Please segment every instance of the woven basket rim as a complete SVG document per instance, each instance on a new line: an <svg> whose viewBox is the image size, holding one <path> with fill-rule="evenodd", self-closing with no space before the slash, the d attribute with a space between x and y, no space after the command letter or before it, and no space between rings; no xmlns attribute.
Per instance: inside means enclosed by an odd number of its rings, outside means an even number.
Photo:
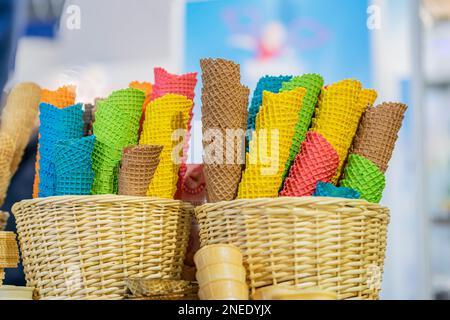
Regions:
<svg viewBox="0 0 450 320"><path fill-rule="evenodd" d="M123 204L130 203L134 203L151 204L165 206L181 206L187 210L194 210L194 207L189 203L179 200L167 199L152 197L124 196L122 195L86 195L82 196L56 196L44 198L39 198L23 200L14 204L12 210L16 216L19 207L25 206L45 206L50 204L54 205L70 203L84 204L93 203L99 203L97 204L106 203L104 204L119 203Z"/></svg>
<svg viewBox="0 0 450 320"><path fill-rule="evenodd" d="M377 212L378 216L380 212L384 212L387 220L391 217L388 208L379 204L369 202L365 200L361 199L331 198L333 197L278 197L276 198L242 199L205 204L196 208L197 213L204 211L211 213L217 208L226 209L233 209L237 207L241 209L246 208L254 208L257 206L264 206L268 208L277 208L282 206L297 205L301 204L307 206L340 206L344 205L347 207L360 208L362 207L370 211ZM256 211L251 214L272 215L275 213L263 210ZM323 215L324 214L323 210L317 213ZM301 210L295 213L301 214Z"/></svg>

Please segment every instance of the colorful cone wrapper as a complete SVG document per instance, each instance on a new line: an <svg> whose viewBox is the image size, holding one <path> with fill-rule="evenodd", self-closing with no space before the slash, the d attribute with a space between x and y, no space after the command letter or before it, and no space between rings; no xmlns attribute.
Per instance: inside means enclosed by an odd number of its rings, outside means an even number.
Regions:
<svg viewBox="0 0 450 320"><path fill-rule="evenodd" d="M74 105L76 101L76 87L71 85L61 87L54 91L45 89L42 90L41 103L50 104L56 107L61 109L70 106Z"/></svg>
<svg viewBox="0 0 450 320"><path fill-rule="evenodd" d="M163 96L166 94L173 94L182 95L193 101L195 97L195 90L197 83L197 73L190 73L179 75L172 74L161 68L154 68L154 74L155 82L152 99L155 99ZM191 136L191 130L193 114L194 102L189 114L188 125L183 148L183 156L181 160L182 162L180 166L179 175L177 186L177 193L176 197L179 197L181 191L181 187L184 175L186 171L186 164L189 148L189 143Z"/></svg>
<svg viewBox="0 0 450 320"><path fill-rule="evenodd" d="M97 108L93 129L96 139L93 154L93 168L95 174L91 194L115 194L118 190L118 171L123 149L131 145L136 145L138 141L139 122L141 118L142 106L145 99L145 93L140 90L132 88L125 89L113 92L108 98L97 102Z"/></svg>
<svg viewBox="0 0 450 320"><path fill-rule="evenodd" d="M312 120L318 99L320 93L323 86L324 80L320 75L314 74L306 74L301 76L292 78L291 81L283 83L282 90L280 91L286 91L298 88L306 88L306 94L302 102L302 106L296 126L291 149L287 163L283 175L283 181L287 175L296 157L300 150L301 146L311 125Z"/></svg>
<svg viewBox="0 0 450 320"><path fill-rule="evenodd" d="M160 161L160 155L164 146L146 145L140 145L134 147L124 148L119 177L119 195L142 196L146 196L148 188Z"/></svg>
<svg viewBox="0 0 450 320"><path fill-rule="evenodd" d="M171 94L167 94L162 97L158 98L151 102L147 110L142 133L140 140L140 145L159 145L163 146L160 158L160 162L153 177L148 188L147 195L162 198L173 198L177 189L178 176L181 160L183 156L184 136L176 133L185 133L187 128L193 101L182 95Z"/></svg>
<svg viewBox="0 0 450 320"><path fill-rule="evenodd" d="M75 104L76 96L76 87L69 85L61 87L54 91L46 89L41 90L41 98L40 103L49 104L61 109ZM37 198L39 193L39 175L40 149L40 145L38 142L38 148L36 157L35 168L35 177L33 187L33 198Z"/></svg>
<svg viewBox="0 0 450 320"><path fill-rule="evenodd" d="M340 162L332 182L336 185L340 177L342 168L346 160L360 121L361 117L365 110L375 102L377 94L374 90L366 89L362 89L361 82L354 80L344 80L323 89L316 112L315 117L312 122L312 130L319 133L332 145L339 155Z"/></svg>
<svg viewBox="0 0 450 320"><path fill-rule="evenodd" d="M263 92L263 103L256 119L256 130L253 135L254 137L251 141L246 168L243 174L238 193L238 198L245 199L276 197L282 184L282 177L292 144L292 140L300 111L302 107L302 102L307 90L303 88L299 88L294 90L275 94L267 91Z"/></svg>
<svg viewBox="0 0 450 320"><path fill-rule="evenodd" d="M292 78L292 76L266 76L261 78L258 82L252 98L251 104L249 109L248 124L247 128L251 130L255 130L256 126L256 117L259 111L262 104L263 98L263 91L268 91L274 93L278 93L282 87L283 83L290 81Z"/></svg>
<svg viewBox="0 0 450 320"><path fill-rule="evenodd" d="M375 164L369 160L357 154L351 154L348 158L348 162L344 174L344 179L340 182L341 186L353 189L360 193L361 198L373 203L380 203L385 186L385 176Z"/></svg>
<svg viewBox="0 0 450 320"><path fill-rule="evenodd" d="M146 97L143 104L139 131L139 138L142 131L142 126L145 119L146 108L149 103L151 102L153 90L153 86L151 83L147 82L142 82L134 81L129 84L129 88L132 88L140 90L144 92Z"/></svg>
<svg viewBox="0 0 450 320"><path fill-rule="evenodd" d="M202 113L204 157L204 171L207 188L207 194L210 202L226 201L235 199L242 172L243 155L245 151L245 131L247 126L249 89L240 83L240 66L233 62L222 59L203 59L201 62L203 86L202 91ZM215 151L209 153L209 149Z"/></svg>
<svg viewBox="0 0 450 320"><path fill-rule="evenodd" d="M94 135L77 139L63 140L58 141L55 148L55 155L54 159L55 165L56 187L55 195L59 196L70 195L90 195L94 176L94 173L92 167L92 154L96 137Z"/></svg>
<svg viewBox="0 0 450 320"><path fill-rule="evenodd" d="M330 182L334 175L339 164L339 157L336 151L330 143L320 134L316 132L309 132L306 137L303 143L301 152L298 154L288 177L285 181L284 187L279 196L299 197L304 196L312 196L315 191L318 182Z"/></svg>
<svg viewBox="0 0 450 320"><path fill-rule="evenodd" d="M9 134L5 133L0 133L0 203L3 204L6 197L7 192L9 185L11 177L10 166L15 153L16 147L15 143L13 139Z"/></svg>
<svg viewBox="0 0 450 320"><path fill-rule="evenodd" d="M352 189L344 187L337 187L334 185L329 183L319 182L316 187L316 192L315 190L314 196L319 197L329 197L340 198L355 199L359 199L360 197L360 193Z"/></svg>
<svg viewBox="0 0 450 320"><path fill-rule="evenodd" d="M406 105L398 103L384 103L375 108L371 107L365 113L362 119L353 143L352 153L358 154L375 163L383 173L386 171L393 152L407 107Z"/></svg>
<svg viewBox="0 0 450 320"><path fill-rule="evenodd" d="M58 141L63 140L78 139L83 137L84 133L83 131L84 127L82 105L78 104L62 109L56 107L48 104L40 104L40 138L39 179L39 197L48 197L56 195L56 183L55 160L55 149Z"/></svg>

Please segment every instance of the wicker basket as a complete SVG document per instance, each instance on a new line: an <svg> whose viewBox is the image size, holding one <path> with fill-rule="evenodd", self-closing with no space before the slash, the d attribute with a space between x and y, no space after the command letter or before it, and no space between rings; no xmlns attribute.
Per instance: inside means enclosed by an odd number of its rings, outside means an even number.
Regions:
<svg viewBox="0 0 450 320"><path fill-rule="evenodd" d="M362 200L352 200L333 198L303 197L248 200L241 200L204 205L195 209L200 226L201 246L222 243L233 244L241 248L244 255L244 263L247 269L248 282L253 294L257 288L278 284L293 285L300 289L316 288L337 293L339 299L378 299L384 265L389 210L376 204L372 204Z"/></svg>
<svg viewBox="0 0 450 320"><path fill-rule="evenodd" d="M122 299L126 293L125 278L136 277L151 279L180 279L184 257L189 237L190 221L193 208L179 201L150 198L107 195L97 196L67 196L23 201L14 205L13 210L16 220L25 273L28 286L35 287L42 299Z"/></svg>

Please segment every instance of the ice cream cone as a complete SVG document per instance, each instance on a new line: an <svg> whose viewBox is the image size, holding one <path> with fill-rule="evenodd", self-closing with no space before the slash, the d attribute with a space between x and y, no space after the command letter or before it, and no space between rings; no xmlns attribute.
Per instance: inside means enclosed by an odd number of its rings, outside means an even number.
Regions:
<svg viewBox="0 0 450 320"><path fill-rule="evenodd" d="M147 193L148 196L152 196L166 198L173 198L177 189L178 177L179 170L183 157L184 136L177 141L173 140L174 132L179 129L187 129L193 102L183 95L168 94L153 101L147 111L146 118L140 140L140 144L145 144L160 145L164 147L160 157L160 162L150 183ZM174 154L175 148L179 149L179 154ZM179 159L174 159L175 155Z"/></svg>
<svg viewBox="0 0 450 320"><path fill-rule="evenodd" d="M241 266L243 262L243 256L239 248L232 245L219 244L213 245L206 246L202 248L195 254L194 259L195 264L198 270L200 270L206 266L221 263L233 264L236 265Z"/></svg>
<svg viewBox="0 0 450 320"><path fill-rule="evenodd" d="M281 89L283 84L291 80L293 76L263 76L258 82L255 90L253 94L252 101L249 110L248 125L247 129L256 130L256 117L260 110L262 104L263 96L263 91L268 91L274 93L278 93Z"/></svg>
<svg viewBox="0 0 450 320"><path fill-rule="evenodd" d="M330 143L320 134L316 132L308 132L306 139L303 143L301 152L297 156L288 177L285 181L283 189L279 196L289 196L293 197L312 196L316 188L317 182L330 182L335 173L339 163L339 157L336 151Z"/></svg>
<svg viewBox="0 0 450 320"><path fill-rule="evenodd" d="M199 296L201 300L249 300L249 288L245 283L237 281L229 280L220 280L216 281L210 282L200 287Z"/></svg>
<svg viewBox="0 0 450 320"><path fill-rule="evenodd" d="M352 152L363 156L377 165L383 173L387 170L395 145L407 107L406 105L397 103L384 103L375 108L369 108L364 115L362 119L353 143Z"/></svg>
<svg viewBox="0 0 450 320"><path fill-rule="evenodd" d="M59 88L54 91L46 89L42 89L41 103L51 104L56 107L61 109L70 106L74 105L76 102L76 87L72 85L68 85Z"/></svg>
<svg viewBox="0 0 450 320"><path fill-rule="evenodd" d="M309 290L299 289L292 286L275 285L262 288L256 290L254 295L252 297L253 300L323 300L337 300L337 294L333 292L320 290L321 289L313 290Z"/></svg>
<svg viewBox="0 0 450 320"><path fill-rule="evenodd" d="M47 197L56 195L56 184L55 157L56 145L58 141L63 140L79 139L83 137L84 133L84 127L82 105L78 104L61 109L49 104L40 104L40 145L39 149L40 154L39 159L39 197Z"/></svg>
<svg viewBox="0 0 450 320"><path fill-rule="evenodd" d="M37 85L33 83L22 83L13 88L13 89L8 96L7 102L2 112L2 121L1 132L6 133L13 139L16 147L15 153L10 166L11 176L14 175L22 159L25 148L27 146L38 116L39 102L41 98L41 88Z"/></svg>
<svg viewBox="0 0 450 320"><path fill-rule="evenodd" d="M141 117L143 103L146 97L144 92L140 90L132 88L128 88L113 92L108 98L97 102L96 120L93 126L93 131L96 136L96 140L93 153L93 167L95 175L92 190L92 194L113 194L117 192L118 186L118 170L123 148L137 144L138 138L139 125Z"/></svg>
<svg viewBox="0 0 450 320"><path fill-rule="evenodd" d="M281 92L292 90L299 88L306 88L306 93L303 99L302 106L296 126L288 159L286 163L285 170L283 174L283 181L288 174L290 169L290 168L294 162L295 158L300 151L302 144L311 125L311 123L318 100L318 97L321 91L324 81L320 75L314 74L306 74L299 77L294 77L288 82L283 83Z"/></svg>
<svg viewBox="0 0 450 320"><path fill-rule="evenodd" d="M15 154L16 146L14 141L10 135L6 133L0 133L0 204L3 205L9 187L11 176L11 163L13 159Z"/></svg>
<svg viewBox="0 0 450 320"><path fill-rule="evenodd" d="M65 108L69 106L73 106L75 104L76 96L76 87L71 85L61 87L55 91L44 89L41 92L41 96L40 103L53 105L58 108ZM35 168L35 177L33 185L33 198L37 198L39 195L39 185L40 181L39 174L40 169L39 165L40 159L40 143L38 143L37 153L36 157Z"/></svg>
<svg viewBox="0 0 450 320"><path fill-rule="evenodd" d="M119 177L119 195L145 196L158 165L160 161L160 156L163 146L141 145L137 147L132 147L124 149Z"/></svg>
<svg viewBox="0 0 450 320"><path fill-rule="evenodd" d="M240 65L228 60L222 59L201 59L200 64L202 71L202 78L204 83L219 83L225 81L229 81L235 83L239 83L241 79L240 74Z"/></svg>
<svg viewBox="0 0 450 320"><path fill-rule="evenodd" d="M319 182L316 187L316 189L314 195L316 197L327 197L340 198L355 199L359 199L360 197L360 193L352 189L343 187L337 187L334 185L330 183Z"/></svg>
<svg viewBox="0 0 450 320"><path fill-rule="evenodd" d="M60 140L56 145L54 155L55 177L55 195L59 196L68 195L90 195L94 176L92 168L92 154L95 140L95 136L89 136L80 139Z"/></svg>
<svg viewBox="0 0 450 320"><path fill-rule="evenodd" d="M247 198L276 197L281 186L282 181L282 177L292 144L292 140L299 113L302 107L302 101L306 92L304 88L299 88L294 90L276 94L265 91L263 94L263 104L256 119L256 127L255 136L257 135L256 141L252 139L249 151L249 158L239 186L238 199ZM266 181L272 181L267 184Z"/></svg>
<svg viewBox="0 0 450 320"><path fill-rule="evenodd" d="M380 203L385 186L385 176L377 166L371 161L357 154L351 154L348 159L348 162L344 173L344 177L340 184L341 186L350 188L360 193L361 198L373 203Z"/></svg>
<svg viewBox="0 0 450 320"><path fill-rule="evenodd" d="M196 278L200 285L216 281L223 280L234 280L245 284L246 278L246 272L245 268L241 265L236 265L228 263L217 263L219 264L208 265L197 271Z"/></svg>
<svg viewBox="0 0 450 320"><path fill-rule="evenodd" d="M7 268L16 268L19 262L19 253L15 233L11 232L0 232L0 269Z"/></svg>

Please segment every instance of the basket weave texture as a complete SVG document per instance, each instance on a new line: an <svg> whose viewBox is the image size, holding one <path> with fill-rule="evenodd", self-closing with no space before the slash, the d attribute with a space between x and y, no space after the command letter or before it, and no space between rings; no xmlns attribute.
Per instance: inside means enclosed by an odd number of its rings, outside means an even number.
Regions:
<svg viewBox="0 0 450 320"><path fill-rule="evenodd" d="M240 248L244 255L244 264L247 269L247 281L253 293L259 288L271 285L286 284L302 289L318 288L327 291L336 292L338 299L378 299L383 271L386 246L387 228L389 221L389 210L376 204L372 204L365 201L336 198L304 197L300 198L289 198L242 200L204 205L196 208L196 214L200 227L201 246L216 244L232 244Z"/></svg>
<svg viewBox="0 0 450 320"><path fill-rule="evenodd" d="M55 197L22 201L14 205L13 210L16 220L27 285L38 289L41 299L123 299L126 292L125 277L137 277L149 279L180 279L189 236L192 207L180 201L141 197L100 195L98 196L73 196Z"/></svg>

